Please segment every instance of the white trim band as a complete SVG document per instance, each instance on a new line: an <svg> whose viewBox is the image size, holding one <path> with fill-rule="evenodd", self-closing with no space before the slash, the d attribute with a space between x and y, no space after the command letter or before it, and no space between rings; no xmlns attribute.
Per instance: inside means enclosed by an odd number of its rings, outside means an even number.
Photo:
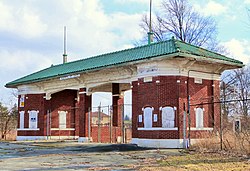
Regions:
<svg viewBox="0 0 250 171"><path fill-rule="evenodd" d="M204 127L205 128L200 128L192 127L191 129L190 127L191 131L212 131L213 129L214 128Z"/></svg>
<svg viewBox="0 0 250 171"><path fill-rule="evenodd" d="M63 131L67 130L74 131L76 129L74 128L51 128L52 131L57 130Z"/></svg>
<svg viewBox="0 0 250 171"><path fill-rule="evenodd" d="M132 144L137 144L139 146L143 147L160 148L183 148L183 139L146 139L136 138L132 138L131 143Z"/></svg>
<svg viewBox="0 0 250 171"><path fill-rule="evenodd" d="M27 141L32 140L30 141L35 140L56 140L71 139L76 139L80 136L17 136L16 139L18 141Z"/></svg>
<svg viewBox="0 0 250 171"><path fill-rule="evenodd" d="M39 131L41 129L39 128L18 128L17 131Z"/></svg>
<svg viewBox="0 0 250 171"><path fill-rule="evenodd" d="M79 137L78 140L79 143L88 143L89 142L88 137Z"/></svg>
<svg viewBox="0 0 250 171"><path fill-rule="evenodd" d="M153 131L151 130L157 131L170 130L178 130L178 127L170 128L165 128L157 127L154 127L150 128L138 128L138 130Z"/></svg>

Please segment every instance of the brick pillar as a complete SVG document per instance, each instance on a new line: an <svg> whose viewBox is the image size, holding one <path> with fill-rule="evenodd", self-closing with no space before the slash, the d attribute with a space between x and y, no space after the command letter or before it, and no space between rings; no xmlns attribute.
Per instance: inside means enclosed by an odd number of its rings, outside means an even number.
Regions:
<svg viewBox="0 0 250 171"><path fill-rule="evenodd" d="M119 83L112 83L112 100L113 112L113 116L112 120L113 122L113 126L118 126L118 117L119 111L118 113L119 106L118 108L119 93L120 93L119 90Z"/></svg>
<svg viewBox="0 0 250 171"><path fill-rule="evenodd" d="M122 122L124 118L122 119L124 113L125 115L124 106L124 97L122 97L118 99L118 118L117 116L118 120L118 126L122 126Z"/></svg>
<svg viewBox="0 0 250 171"><path fill-rule="evenodd" d="M134 81L133 83L132 81L132 138L137 138L138 136L137 127L139 126L137 125L138 119L138 113L139 115L138 108L138 81Z"/></svg>
<svg viewBox="0 0 250 171"><path fill-rule="evenodd" d="M88 122L86 122L88 114L88 108L91 107L91 96L87 96L86 93L86 88L81 88L79 91L79 100L76 106L77 106L77 108L75 116L75 124L76 122L75 131L76 131L75 134L76 136L79 135L79 137L78 141L80 142L84 142L88 141L87 136L87 134Z"/></svg>
<svg viewBox="0 0 250 171"><path fill-rule="evenodd" d="M50 136L51 132L51 115L50 117L51 113L51 100L46 100L46 98L44 98L44 129L45 127L44 131L44 135L49 136Z"/></svg>
<svg viewBox="0 0 250 171"><path fill-rule="evenodd" d="M88 131L89 133L88 129L89 131L89 108L91 113L92 101L92 95L87 96L86 94L85 99L85 124L86 122L85 127L85 136L87 137L89 136ZM91 119L90 122L91 124Z"/></svg>
<svg viewBox="0 0 250 171"><path fill-rule="evenodd" d="M183 139L184 137L183 133L184 115L184 111L186 111L186 129L185 134L186 132L186 139L188 134L187 128L188 130L188 121L187 110L188 106L187 97L187 87L186 80L187 82L187 77L178 77L178 81L179 80L177 83L179 95L179 99L177 111L178 122L179 132L179 139Z"/></svg>

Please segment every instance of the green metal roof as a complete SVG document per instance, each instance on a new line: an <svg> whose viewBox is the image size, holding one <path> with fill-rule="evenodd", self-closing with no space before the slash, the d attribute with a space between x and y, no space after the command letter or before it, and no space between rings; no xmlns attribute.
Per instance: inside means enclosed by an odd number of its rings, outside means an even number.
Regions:
<svg viewBox="0 0 250 171"><path fill-rule="evenodd" d="M243 63L237 60L206 50L202 48L185 43L174 39L169 40L165 41L137 47L120 51L105 54L92 57L63 64L56 65L31 74L21 78L8 83L4 86L9 87L17 87L15 86L31 83L45 80L57 77L66 76L71 74L84 72L107 67L111 67L116 65L123 64L130 62L153 58L160 56L171 54L179 53L188 54L194 55L201 58L206 58L215 59L228 62L232 65L243 66Z"/></svg>

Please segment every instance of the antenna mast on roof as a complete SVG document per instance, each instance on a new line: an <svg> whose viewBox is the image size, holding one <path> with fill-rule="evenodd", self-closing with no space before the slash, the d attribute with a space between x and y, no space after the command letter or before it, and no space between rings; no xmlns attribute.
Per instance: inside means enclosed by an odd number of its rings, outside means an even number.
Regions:
<svg viewBox="0 0 250 171"><path fill-rule="evenodd" d="M150 0L150 18L149 25L148 40L148 44L151 44L153 42L153 38L152 25L152 0Z"/></svg>
<svg viewBox="0 0 250 171"><path fill-rule="evenodd" d="M67 63L67 59L66 48L66 26L64 26L64 50L63 59L63 63Z"/></svg>

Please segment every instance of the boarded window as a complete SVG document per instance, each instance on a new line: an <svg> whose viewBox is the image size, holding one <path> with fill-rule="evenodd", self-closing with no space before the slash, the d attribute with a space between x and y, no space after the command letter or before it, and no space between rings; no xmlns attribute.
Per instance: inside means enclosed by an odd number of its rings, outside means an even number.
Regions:
<svg viewBox="0 0 250 171"><path fill-rule="evenodd" d="M145 107L143 111L144 119L144 127L147 128L151 128L152 126L152 120L153 108L151 107L146 107L146 109Z"/></svg>
<svg viewBox="0 0 250 171"><path fill-rule="evenodd" d="M24 128L24 111L20 111L19 113L20 115L19 124L19 128L22 129Z"/></svg>
<svg viewBox="0 0 250 171"><path fill-rule="evenodd" d="M162 127L165 128L174 128L175 126L175 111L173 107L162 107L164 108L160 108L160 109L162 113Z"/></svg>
<svg viewBox="0 0 250 171"><path fill-rule="evenodd" d="M29 128L32 129L36 129L38 124L38 115L39 111L33 110L32 111L28 111L29 115Z"/></svg>
<svg viewBox="0 0 250 171"><path fill-rule="evenodd" d="M195 112L196 114L196 128L203 128L204 124L203 126L204 119L203 121L204 109L202 108L196 108Z"/></svg>
<svg viewBox="0 0 250 171"><path fill-rule="evenodd" d="M67 111L58 111L59 115L59 128L62 129L66 129L66 125Z"/></svg>

